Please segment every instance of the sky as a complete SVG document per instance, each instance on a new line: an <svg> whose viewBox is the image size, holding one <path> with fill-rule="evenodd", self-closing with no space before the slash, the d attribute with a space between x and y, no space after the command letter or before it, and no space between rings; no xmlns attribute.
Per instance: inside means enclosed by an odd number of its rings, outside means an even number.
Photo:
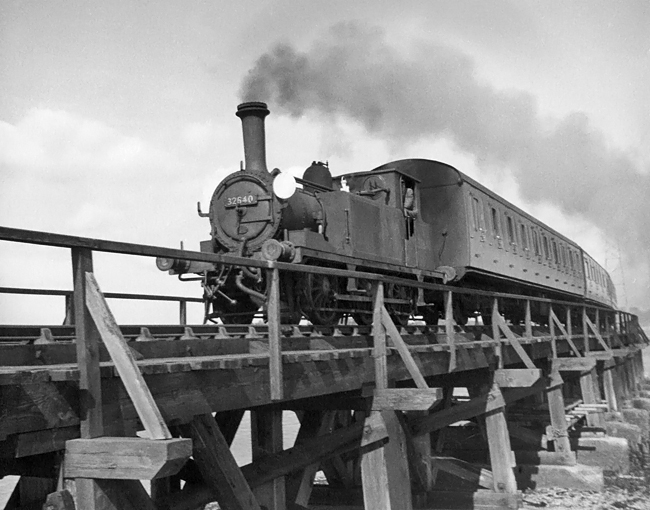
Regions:
<svg viewBox="0 0 650 510"><path fill-rule="evenodd" d="M205 2L57 1L39 2L4 0L0 5L0 225L145 244L194 249L209 236L209 221L196 215L197 200L206 208L218 182L238 167L243 156L240 121L233 114L241 100L268 101L267 148L269 166L298 174L314 160L328 161L334 174L368 170L392 160L413 157L441 160L458 168L578 243L608 269L617 285L620 307L650 310L650 142L650 5L644 0L547 1L345 1ZM0 243L0 286L71 288L70 258L67 250ZM158 271L152 259L96 254L95 269L102 291L200 295L199 284L183 283ZM53 298L0 297L0 322L60 323L64 305ZM175 322L175 306L112 301L118 322ZM200 320L200 308L194 307L190 319Z"/></svg>

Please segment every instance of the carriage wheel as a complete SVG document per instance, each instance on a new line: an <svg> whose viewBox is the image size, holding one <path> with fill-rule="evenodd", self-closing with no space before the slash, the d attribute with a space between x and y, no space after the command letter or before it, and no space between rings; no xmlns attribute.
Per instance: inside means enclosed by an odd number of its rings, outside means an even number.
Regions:
<svg viewBox="0 0 650 510"><path fill-rule="evenodd" d="M429 326L437 326L441 315L441 307L439 304L431 303L422 307L418 310L421 314L424 322Z"/></svg>
<svg viewBox="0 0 650 510"><path fill-rule="evenodd" d="M300 292L299 302L302 312L314 325L333 326L337 324L342 316L342 312L338 307L338 302L336 298L340 283L338 278L334 276L325 274L316 274L308 273L304 277L299 283L302 287Z"/></svg>
<svg viewBox="0 0 650 510"><path fill-rule="evenodd" d="M370 326L373 322L373 309L372 301L365 301L361 302L353 302L353 306L357 311L353 312L352 316L356 323L361 326ZM357 282L357 288L362 289L366 291L366 296L370 297L371 295L372 281L364 279L359 279Z"/></svg>

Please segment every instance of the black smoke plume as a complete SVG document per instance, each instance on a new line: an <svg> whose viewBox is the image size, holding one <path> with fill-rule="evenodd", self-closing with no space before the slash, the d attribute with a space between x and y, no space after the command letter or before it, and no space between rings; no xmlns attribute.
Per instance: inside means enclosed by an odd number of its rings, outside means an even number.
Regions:
<svg viewBox="0 0 650 510"><path fill-rule="evenodd" d="M498 90L478 78L472 58L447 46L423 43L407 52L397 49L383 31L350 23L335 26L305 52L286 44L278 44L259 58L242 84L241 99L269 101L276 111L294 116L313 113L323 116L352 118L361 123L373 135L394 143L444 137L453 141L460 149L475 156L479 164L508 168L516 177L523 197L529 201L550 201L568 213L581 215L597 225L627 253L630 263L640 263L650 250L650 177L640 173L630 157L623 152L609 146L604 135L592 127L585 113L573 113L558 121L543 118L537 110L535 98L530 93Z"/></svg>

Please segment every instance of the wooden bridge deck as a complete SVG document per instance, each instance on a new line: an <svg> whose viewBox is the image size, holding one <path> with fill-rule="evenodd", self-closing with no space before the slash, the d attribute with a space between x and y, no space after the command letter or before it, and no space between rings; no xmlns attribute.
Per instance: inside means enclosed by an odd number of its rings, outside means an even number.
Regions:
<svg viewBox="0 0 650 510"><path fill-rule="evenodd" d="M491 327L458 327L453 324L451 305L454 293L465 291L430 285L446 295L447 313L440 325L395 327L383 305L381 277L363 274L375 280L373 327L318 328L280 325L276 264L258 262L269 274L268 324L248 326L116 326L92 273L92 249L156 256L180 251L1 229L0 239L71 247L75 264L75 288L71 298L77 324L64 326L0 326L0 473L50 480L34 500L40 505L46 495L63 510L71 510L66 483L75 483L77 508L104 510L128 508L196 508L216 498L224 508L256 510L262 504L273 510L308 508L315 471L323 469L332 488L361 489L366 508L431 507L451 496L449 487L436 487L439 471L476 484L474 495L455 493L472 508L518 508L511 435L534 444L543 439L555 446L543 456L565 464L576 463L568 438L569 427L600 427L600 412L615 409L638 389L643 374L640 349L649 342L631 314L541 299L549 305L549 327L542 328L530 322L530 298L495 294ZM484 432L491 470L482 470L442 455L446 427L462 420L474 420ZM253 415L253 462L238 468L228 448L245 409ZM518 298L527 309L525 324L517 328L505 322L499 314L499 300ZM296 411L302 421L296 446L282 450L282 410ZM563 321L554 313L570 306L582 312L581 327L572 327L569 313ZM152 495L146 494L136 478L152 478ZM453 399L453 388L468 388L469 398ZM210 259L210 255L181 252L186 258ZM29 508L26 496L11 508ZM526 420L515 421L518 408ZM530 422L542 423L539 431ZM514 407L523 400L528 407ZM182 491L178 479L187 482Z"/></svg>

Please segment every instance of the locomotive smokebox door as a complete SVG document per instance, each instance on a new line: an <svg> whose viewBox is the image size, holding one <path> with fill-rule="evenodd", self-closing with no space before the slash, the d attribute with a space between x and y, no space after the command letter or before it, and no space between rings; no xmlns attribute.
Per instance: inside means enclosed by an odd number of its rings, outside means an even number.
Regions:
<svg viewBox="0 0 650 510"><path fill-rule="evenodd" d="M234 250L245 241L248 249L254 251L261 248L264 241L273 237L279 228L281 217L281 206L272 193L272 178L270 174L237 172L231 175L222 181L215 191L210 206L210 217L213 228L213 235L220 244L230 250Z"/></svg>

